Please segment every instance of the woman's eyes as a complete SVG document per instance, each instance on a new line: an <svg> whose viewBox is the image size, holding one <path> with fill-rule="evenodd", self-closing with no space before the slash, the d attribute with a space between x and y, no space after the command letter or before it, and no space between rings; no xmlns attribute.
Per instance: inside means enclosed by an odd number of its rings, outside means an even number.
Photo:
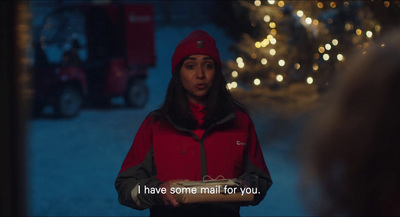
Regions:
<svg viewBox="0 0 400 217"><path fill-rule="evenodd" d="M205 66L206 69L213 69L214 68L214 64L212 63L207 63Z"/></svg>
<svg viewBox="0 0 400 217"><path fill-rule="evenodd" d="M212 63L205 63L207 64L203 64L203 67L206 69L212 69L214 68L214 64ZM194 64L186 64L185 67L186 69L191 70L195 69L196 65Z"/></svg>
<svg viewBox="0 0 400 217"><path fill-rule="evenodd" d="M194 69L194 65L188 64L186 66L187 69Z"/></svg>

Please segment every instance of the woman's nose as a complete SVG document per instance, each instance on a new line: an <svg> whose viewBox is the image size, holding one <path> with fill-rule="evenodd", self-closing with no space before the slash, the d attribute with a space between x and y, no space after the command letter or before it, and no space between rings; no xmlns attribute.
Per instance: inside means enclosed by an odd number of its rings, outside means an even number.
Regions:
<svg viewBox="0 0 400 217"><path fill-rule="evenodd" d="M205 76L205 72L203 68L199 67L196 72L196 78L201 79L203 79Z"/></svg>

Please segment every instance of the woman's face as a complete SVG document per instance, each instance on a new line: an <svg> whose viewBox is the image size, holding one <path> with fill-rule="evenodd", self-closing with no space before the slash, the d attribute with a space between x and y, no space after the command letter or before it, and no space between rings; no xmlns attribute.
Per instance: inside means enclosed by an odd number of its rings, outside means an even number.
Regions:
<svg viewBox="0 0 400 217"><path fill-rule="evenodd" d="M205 104L205 98L212 86L212 82L216 71L215 61L209 56L205 55L197 54L199 55L191 55L184 61L182 66L180 70L181 81L184 88L187 92L187 95L190 102L200 104Z"/></svg>

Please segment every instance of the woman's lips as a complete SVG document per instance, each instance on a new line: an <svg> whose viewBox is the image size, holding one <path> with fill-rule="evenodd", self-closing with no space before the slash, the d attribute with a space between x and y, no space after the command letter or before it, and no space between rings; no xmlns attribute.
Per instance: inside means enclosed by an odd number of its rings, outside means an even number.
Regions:
<svg viewBox="0 0 400 217"><path fill-rule="evenodd" d="M206 88L208 86L205 84L198 84L196 85L195 85L197 89L202 90Z"/></svg>

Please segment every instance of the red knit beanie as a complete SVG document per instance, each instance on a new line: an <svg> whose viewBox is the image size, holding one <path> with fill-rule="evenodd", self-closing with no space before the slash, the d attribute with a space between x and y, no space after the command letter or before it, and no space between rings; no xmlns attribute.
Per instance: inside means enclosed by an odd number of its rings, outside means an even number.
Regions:
<svg viewBox="0 0 400 217"><path fill-rule="evenodd" d="M190 55L197 54L201 54L210 56L216 63L220 69L222 66L218 50L217 48L215 39L211 37L208 33L202 30L195 30L189 34L189 35L178 44L172 57L172 73L173 73L178 64L186 57Z"/></svg>

